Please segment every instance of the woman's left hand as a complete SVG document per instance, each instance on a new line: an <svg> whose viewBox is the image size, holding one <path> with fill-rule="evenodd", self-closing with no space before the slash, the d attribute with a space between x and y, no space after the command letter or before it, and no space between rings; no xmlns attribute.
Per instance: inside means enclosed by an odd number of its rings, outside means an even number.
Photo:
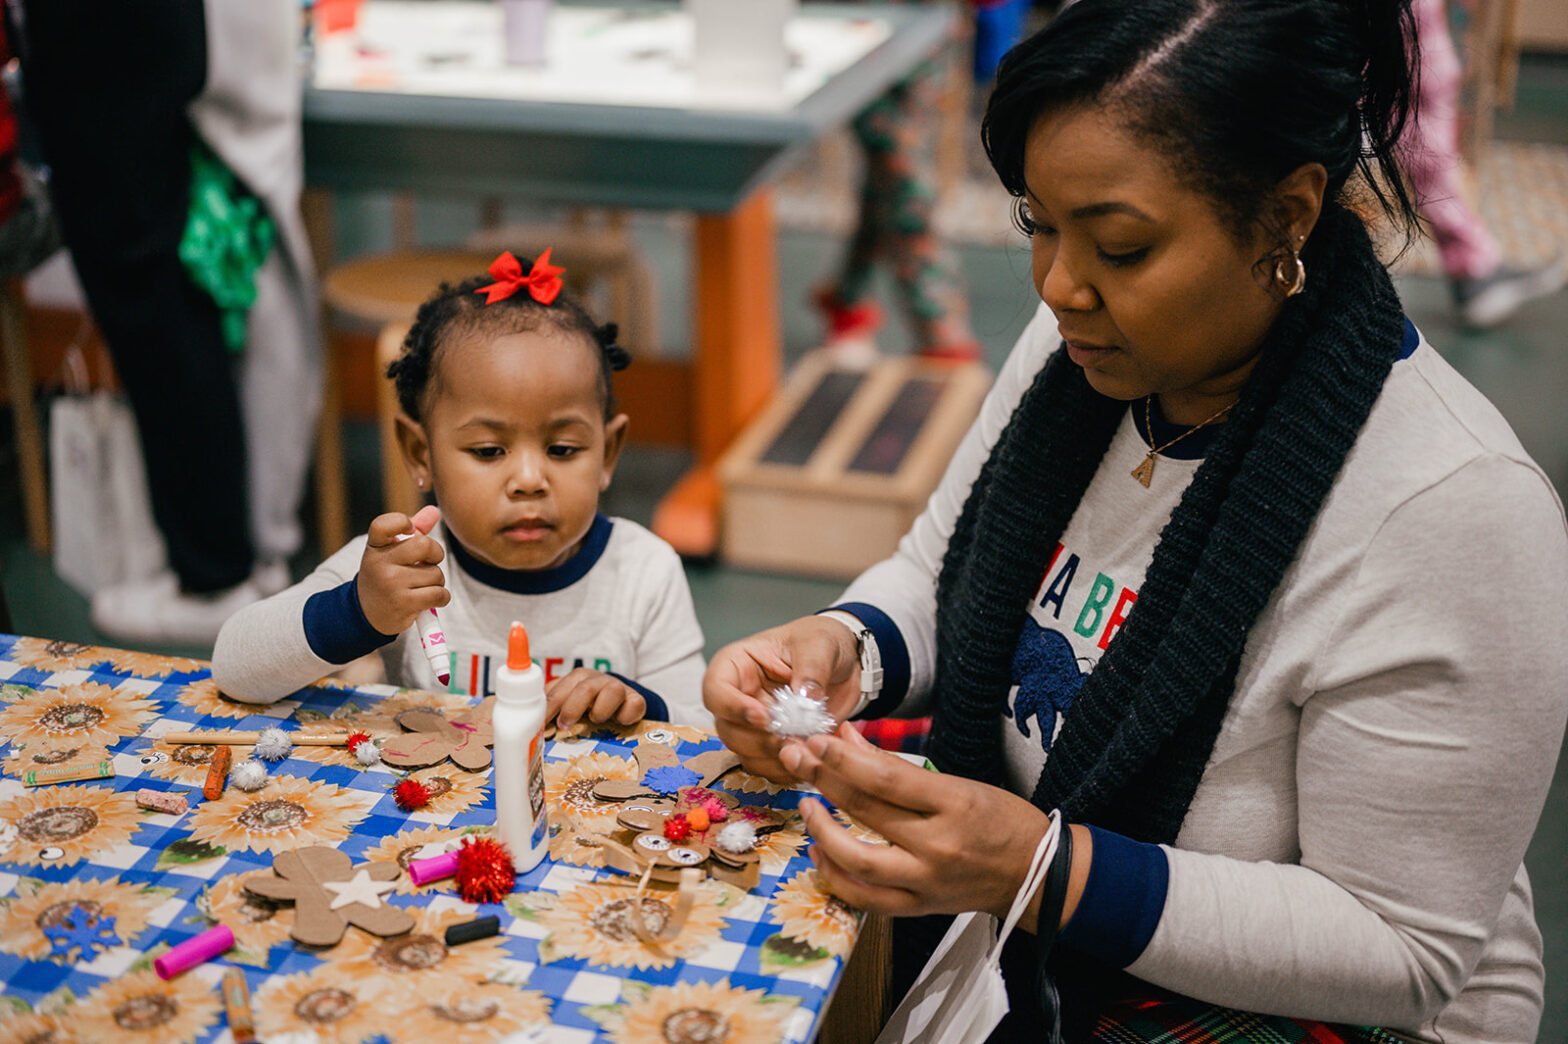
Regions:
<svg viewBox="0 0 1568 1044"><path fill-rule="evenodd" d="M817 800L802 800L801 813L815 843L809 853L827 890L851 905L896 916L983 911L1004 918L1022 884L1035 851L1049 824L1048 817L1029 802L997 787L920 768L891 753L877 749L846 722L834 735L787 743L780 757L786 768L813 785L838 808L891 842L888 847L858 842Z"/></svg>

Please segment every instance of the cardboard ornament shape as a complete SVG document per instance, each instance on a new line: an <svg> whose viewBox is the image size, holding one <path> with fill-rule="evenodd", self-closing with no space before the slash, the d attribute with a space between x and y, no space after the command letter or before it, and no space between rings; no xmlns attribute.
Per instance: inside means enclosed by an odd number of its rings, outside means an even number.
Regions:
<svg viewBox="0 0 1568 1044"><path fill-rule="evenodd" d="M491 717L495 697L487 697L480 703L448 719L438 711L428 708L418 708L400 712L393 720L408 732L385 741L380 751L381 761L401 768L420 768L434 765L449 758L461 768L474 772L482 772L491 765L491 747L494 741Z"/></svg>

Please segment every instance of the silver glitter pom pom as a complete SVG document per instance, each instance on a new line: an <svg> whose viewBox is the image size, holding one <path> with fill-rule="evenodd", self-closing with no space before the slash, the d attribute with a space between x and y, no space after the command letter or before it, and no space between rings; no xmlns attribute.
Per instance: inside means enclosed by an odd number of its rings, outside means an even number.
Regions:
<svg viewBox="0 0 1568 1044"><path fill-rule="evenodd" d="M269 762L278 762L288 757L294 744L286 732L279 728L273 727L262 730L254 747L255 755Z"/></svg>
<svg viewBox="0 0 1568 1044"><path fill-rule="evenodd" d="M719 831L713 842L714 847L733 854L739 854L752 851L756 846L756 828L751 822L739 821L727 825Z"/></svg>
<svg viewBox="0 0 1568 1044"><path fill-rule="evenodd" d="M819 734L829 734L836 730L837 724L823 702L814 698L802 689L796 689L785 686L770 691L770 731L781 737L807 737Z"/></svg>
<svg viewBox="0 0 1568 1044"><path fill-rule="evenodd" d="M269 779L266 767L260 762L251 757L233 766L230 775L230 782L239 789L246 791L256 791L265 786Z"/></svg>
<svg viewBox="0 0 1568 1044"><path fill-rule="evenodd" d="M369 740L357 744L354 750L355 757L362 766L371 766L380 762L379 749L374 742Z"/></svg>

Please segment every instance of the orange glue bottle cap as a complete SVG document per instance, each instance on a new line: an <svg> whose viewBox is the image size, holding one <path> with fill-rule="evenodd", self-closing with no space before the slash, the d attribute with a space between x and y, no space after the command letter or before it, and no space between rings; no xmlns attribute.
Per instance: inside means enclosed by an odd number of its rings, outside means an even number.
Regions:
<svg viewBox="0 0 1568 1044"><path fill-rule="evenodd" d="M514 621L511 625L509 634L507 662L508 669L519 671L526 670L531 664L529 644L526 629L522 623Z"/></svg>

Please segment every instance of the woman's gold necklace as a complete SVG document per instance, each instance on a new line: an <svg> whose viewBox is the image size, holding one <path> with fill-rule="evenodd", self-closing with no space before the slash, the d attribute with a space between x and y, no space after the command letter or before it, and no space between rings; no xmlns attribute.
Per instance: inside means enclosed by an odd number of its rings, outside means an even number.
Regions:
<svg viewBox="0 0 1568 1044"><path fill-rule="evenodd" d="M1131 471L1131 475L1146 488L1150 487L1157 457L1161 452L1200 429L1218 420L1231 410L1235 403L1231 402L1199 423L1189 428L1163 444L1149 449L1145 459ZM1145 428L1152 444L1153 438L1151 396L1145 398Z"/></svg>

